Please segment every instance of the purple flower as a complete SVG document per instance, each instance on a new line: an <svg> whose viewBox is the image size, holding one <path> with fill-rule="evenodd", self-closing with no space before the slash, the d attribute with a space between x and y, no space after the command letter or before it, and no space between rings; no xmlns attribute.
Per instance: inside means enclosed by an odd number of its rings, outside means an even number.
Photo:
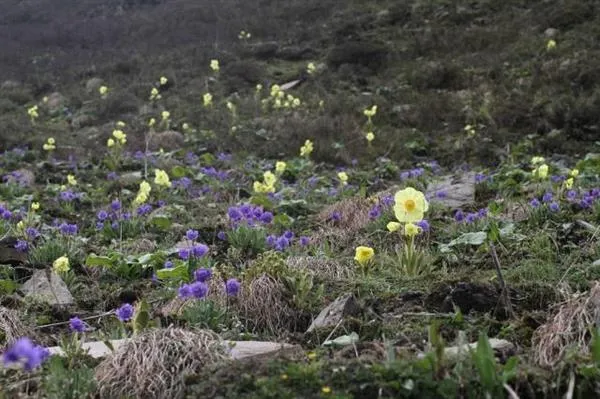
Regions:
<svg viewBox="0 0 600 399"><path fill-rule="evenodd" d="M118 319L122 322L126 322L132 319L134 312L134 307L130 304L126 303L116 310L116 315Z"/></svg>
<svg viewBox="0 0 600 399"><path fill-rule="evenodd" d="M474 223L478 218L478 214L476 213L468 213L465 218L465 222L469 224L472 223Z"/></svg>
<svg viewBox="0 0 600 399"><path fill-rule="evenodd" d="M173 268L173 262L168 260L166 261L165 261L163 266L168 269Z"/></svg>
<svg viewBox="0 0 600 399"><path fill-rule="evenodd" d="M166 204L167 203L163 200L159 200L157 201L157 205L160 209L160 207L164 207Z"/></svg>
<svg viewBox="0 0 600 399"><path fill-rule="evenodd" d="M488 179L487 178L485 174L481 173L477 173L475 176L475 182L478 184L483 182Z"/></svg>
<svg viewBox="0 0 600 399"><path fill-rule="evenodd" d="M27 336L19 339L3 353L3 362L6 367L17 363L22 364L24 369L27 371L31 371L41 365L49 356L49 352L46 348L35 345Z"/></svg>
<svg viewBox="0 0 600 399"><path fill-rule="evenodd" d="M226 281L225 286L225 290L228 296L236 296L239 292L241 285L241 284L238 279L233 278L231 278Z"/></svg>
<svg viewBox="0 0 600 399"><path fill-rule="evenodd" d="M2 218L5 220L9 220L11 219L13 215L11 211L5 209L2 214Z"/></svg>
<svg viewBox="0 0 600 399"><path fill-rule="evenodd" d="M330 216L330 220L335 222L341 220L341 215L339 211L333 211Z"/></svg>
<svg viewBox="0 0 600 399"><path fill-rule="evenodd" d="M131 213L129 212L125 212L124 214L123 212L122 219L125 220L130 220L131 218Z"/></svg>
<svg viewBox="0 0 600 399"><path fill-rule="evenodd" d="M288 231L284 232L283 236L288 240L292 240L295 236L295 234L291 231Z"/></svg>
<svg viewBox="0 0 600 399"><path fill-rule="evenodd" d="M186 248L181 248L180 250L179 248L178 254L179 258L183 260L188 260L190 256L190 250Z"/></svg>
<svg viewBox="0 0 600 399"><path fill-rule="evenodd" d="M199 258L203 257L209 250L208 246L207 246L203 244L197 244L199 245L195 245L192 249L192 252L194 256L194 257Z"/></svg>
<svg viewBox="0 0 600 399"><path fill-rule="evenodd" d="M100 221L105 221L108 217L108 213L104 210L100 210L97 214L97 219Z"/></svg>
<svg viewBox="0 0 600 399"><path fill-rule="evenodd" d="M116 199L112 201L110 207L111 205L111 209L116 212L117 210L118 212L121 208L121 202L117 199Z"/></svg>
<svg viewBox="0 0 600 399"><path fill-rule="evenodd" d="M69 319L69 327L71 331L76 332L82 333L86 331L87 328L85 323L78 317L74 317Z"/></svg>
<svg viewBox="0 0 600 399"><path fill-rule="evenodd" d="M268 246L273 247L275 246L275 241L276 243L277 237L274 235L270 235L266 237L266 242Z"/></svg>
<svg viewBox="0 0 600 399"><path fill-rule="evenodd" d="M77 224L72 224L64 223L64 222L59 225L59 229L63 235L73 235L77 234L78 230L78 228Z"/></svg>
<svg viewBox="0 0 600 399"><path fill-rule="evenodd" d="M423 232L426 232L430 231L430 225L428 221L426 220L422 220L415 223L418 227L420 227Z"/></svg>
<svg viewBox="0 0 600 399"><path fill-rule="evenodd" d="M537 198L533 198L530 202L530 206L534 208L538 208L541 204L539 200Z"/></svg>
<svg viewBox="0 0 600 399"><path fill-rule="evenodd" d="M190 286L189 284L185 284L178 288L178 296L181 298L187 298L191 296L192 295Z"/></svg>
<svg viewBox="0 0 600 399"><path fill-rule="evenodd" d="M465 216L462 210L459 209L455 212L454 217L455 221L458 222L462 222L465 218Z"/></svg>
<svg viewBox="0 0 600 399"><path fill-rule="evenodd" d="M191 241L195 241L198 238L199 234L197 230L189 229L186 233L186 238Z"/></svg>
<svg viewBox="0 0 600 399"><path fill-rule="evenodd" d="M38 230L32 227L28 227L26 230L26 235L27 235L29 239L34 239L40 236L40 234Z"/></svg>
<svg viewBox="0 0 600 399"><path fill-rule="evenodd" d="M310 238L306 236L303 236L299 237L299 244L304 247L309 245L310 243Z"/></svg>
<svg viewBox="0 0 600 399"><path fill-rule="evenodd" d="M118 176L116 172L111 172L109 173L108 173L106 177L108 181L109 180L117 180L118 178Z"/></svg>
<svg viewBox="0 0 600 399"><path fill-rule="evenodd" d="M27 242L23 240L17 240L17 243L15 244L15 248L18 252L25 253L28 251L29 247L29 246Z"/></svg>
<svg viewBox="0 0 600 399"><path fill-rule="evenodd" d="M574 190L568 190L565 195L567 199L567 200L571 201L575 200L577 196L577 192Z"/></svg>
<svg viewBox="0 0 600 399"><path fill-rule="evenodd" d="M542 200L543 202L548 203L546 202L551 202L553 200L553 196L552 192L547 192L543 195Z"/></svg>
<svg viewBox="0 0 600 399"><path fill-rule="evenodd" d="M98 230L102 230L104 227L104 223L102 222L97 222L96 225L96 229Z"/></svg>
<svg viewBox="0 0 600 399"><path fill-rule="evenodd" d="M230 207L228 210L228 216L232 221L237 222L241 220L243 216L239 209L236 207Z"/></svg>
<svg viewBox="0 0 600 399"><path fill-rule="evenodd" d="M147 214L152 211L152 206L148 204L142 204L137 208L136 212L138 216L142 216Z"/></svg>
<svg viewBox="0 0 600 399"><path fill-rule="evenodd" d="M225 232L223 231L219 231L217 234L217 238L222 241L223 241L227 240L227 236Z"/></svg>
<svg viewBox="0 0 600 399"><path fill-rule="evenodd" d="M487 217L488 213L488 209L486 208L481 208L477 213L478 218L483 218Z"/></svg>
<svg viewBox="0 0 600 399"><path fill-rule="evenodd" d="M554 183L560 183L567 179L566 178L565 176L552 175L550 178L550 180Z"/></svg>
<svg viewBox="0 0 600 399"><path fill-rule="evenodd" d="M440 191L436 191L435 196L436 198L441 199L446 198L447 196L447 192L443 190L438 190Z"/></svg>
<svg viewBox="0 0 600 399"><path fill-rule="evenodd" d="M223 153L224 152L217 154L217 159L223 162L229 161L232 159L232 155L231 154Z"/></svg>
<svg viewBox="0 0 600 399"><path fill-rule="evenodd" d="M555 212L559 211L560 208L558 203L557 202L553 202L549 204L549 207L550 211Z"/></svg>
<svg viewBox="0 0 600 399"><path fill-rule="evenodd" d="M374 219L378 218L381 214L381 209L379 206L375 205L369 211L369 217L370 219Z"/></svg>
<svg viewBox="0 0 600 399"><path fill-rule="evenodd" d="M270 212L264 212L260 217L260 221L264 224L270 224L273 220L273 214Z"/></svg>
<svg viewBox="0 0 600 399"><path fill-rule="evenodd" d="M210 269L204 268L199 268L201 269L197 269L194 273L195 280L201 282L205 282L209 280L212 276L212 272Z"/></svg>
<svg viewBox="0 0 600 399"><path fill-rule="evenodd" d="M203 282L196 282L191 284L190 283L190 288L191 296L192 296L198 299L204 298L207 295L208 291L208 285Z"/></svg>
<svg viewBox="0 0 600 399"><path fill-rule="evenodd" d="M76 197L76 195L71 191L73 190L68 190L61 192L59 195L60 200L65 202L69 202L73 201Z"/></svg>
<svg viewBox="0 0 600 399"><path fill-rule="evenodd" d="M289 240L284 236L281 236L277 238L277 239L274 246L277 251L284 251L290 244Z"/></svg>

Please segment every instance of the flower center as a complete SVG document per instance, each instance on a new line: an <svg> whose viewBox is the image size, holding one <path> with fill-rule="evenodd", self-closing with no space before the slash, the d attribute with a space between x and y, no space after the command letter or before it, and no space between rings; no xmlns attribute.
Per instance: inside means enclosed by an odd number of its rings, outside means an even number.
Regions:
<svg viewBox="0 0 600 399"><path fill-rule="evenodd" d="M416 208L416 204L414 200L410 199L409 199L405 201L404 204L405 209L409 212L411 212Z"/></svg>

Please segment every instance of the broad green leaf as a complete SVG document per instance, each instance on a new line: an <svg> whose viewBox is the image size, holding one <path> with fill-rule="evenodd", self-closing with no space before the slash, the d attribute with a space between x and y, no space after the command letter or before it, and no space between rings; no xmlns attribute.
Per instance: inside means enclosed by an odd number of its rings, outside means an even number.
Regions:
<svg viewBox="0 0 600 399"><path fill-rule="evenodd" d="M182 265L172 268L165 268L157 270L156 273L157 278L161 280L186 280L188 273L188 269L186 265Z"/></svg>
<svg viewBox="0 0 600 399"><path fill-rule="evenodd" d="M165 215L156 215L152 217L151 222L154 226L158 227L158 228L166 230L167 229L172 225L171 221L169 217Z"/></svg>
<svg viewBox="0 0 600 399"><path fill-rule="evenodd" d="M105 256L98 256L94 254L90 254L86 259L85 264L86 266L95 267L101 266L106 267L110 267L113 265L113 261L114 260L109 257Z"/></svg>
<svg viewBox="0 0 600 399"><path fill-rule="evenodd" d="M174 178L178 179L183 177L187 175L187 168L186 168L182 166L178 165L171 169L171 176Z"/></svg>
<svg viewBox="0 0 600 399"><path fill-rule="evenodd" d="M11 294L16 290L18 286L16 282L12 280L4 279L6 280L0 280L0 292L7 295Z"/></svg>
<svg viewBox="0 0 600 399"><path fill-rule="evenodd" d="M359 337L357 333L355 332L350 333L352 334L341 336L333 340L328 340L323 343L323 346L346 346L354 344L358 342L359 341Z"/></svg>

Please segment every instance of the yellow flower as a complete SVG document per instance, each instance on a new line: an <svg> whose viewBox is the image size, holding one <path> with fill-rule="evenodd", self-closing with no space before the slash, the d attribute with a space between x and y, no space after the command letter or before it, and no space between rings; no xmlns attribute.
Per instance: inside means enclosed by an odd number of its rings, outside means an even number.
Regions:
<svg viewBox="0 0 600 399"><path fill-rule="evenodd" d="M281 374L280 379L285 381L286 380L289 378L287 374Z"/></svg>
<svg viewBox="0 0 600 399"><path fill-rule="evenodd" d="M203 96L203 105L206 107L208 107L212 105L212 101L213 97L212 94L208 93L205 93Z"/></svg>
<svg viewBox="0 0 600 399"><path fill-rule="evenodd" d="M215 59L212 59L210 63L210 67L214 72L218 72L220 69L219 61Z"/></svg>
<svg viewBox="0 0 600 399"><path fill-rule="evenodd" d="M280 174L284 172L286 168L287 165L286 162L281 161L277 161L275 167L276 172Z"/></svg>
<svg viewBox="0 0 600 399"><path fill-rule="evenodd" d="M557 44L555 40L551 39L547 42L547 44L546 46L547 50L551 50L555 48Z"/></svg>
<svg viewBox="0 0 600 399"><path fill-rule="evenodd" d="M148 199L151 188L150 184L145 181L141 181L139 189L136 197L134 200L134 204L139 205L145 203Z"/></svg>
<svg viewBox="0 0 600 399"><path fill-rule="evenodd" d="M31 209L35 211L35 210L39 210L40 209L40 205L39 202L32 202L31 205Z"/></svg>
<svg viewBox="0 0 600 399"><path fill-rule="evenodd" d="M309 360L314 360L318 357L317 356L316 352L312 351L308 353L307 356Z"/></svg>
<svg viewBox="0 0 600 399"><path fill-rule="evenodd" d="M261 84L257 84L256 87L256 91L258 92L262 91L263 87L263 85Z"/></svg>
<svg viewBox="0 0 600 399"><path fill-rule="evenodd" d="M401 223L392 221L388 223L386 227L387 227L388 231L393 232L395 232L399 230L401 226Z"/></svg>
<svg viewBox="0 0 600 399"><path fill-rule="evenodd" d="M404 234L409 237L412 237L420 233L421 229L420 227L412 223L407 223L404 228Z"/></svg>
<svg viewBox="0 0 600 399"><path fill-rule="evenodd" d="M283 93L281 90L279 85L275 84L273 86L272 84L270 91L270 95L273 97L278 97L281 95L278 93Z"/></svg>
<svg viewBox="0 0 600 399"><path fill-rule="evenodd" d="M373 132L368 132L365 137L366 137L366 138L369 143L373 141L375 138L375 136Z"/></svg>
<svg viewBox="0 0 600 399"><path fill-rule="evenodd" d="M265 171L263 175L264 183L269 186L274 186L277 180L277 178L272 172L268 171Z"/></svg>
<svg viewBox="0 0 600 399"><path fill-rule="evenodd" d="M43 144L43 150L47 151L51 151L55 149L55 146L47 143Z"/></svg>
<svg viewBox="0 0 600 399"><path fill-rule="evenodd" d="M168 79L164 76L161 76L159 81L160 83L160 85L166 85L168 83Z"/></svg>
<svg viewBox="0 0 600 399"><path fill-rule="evenodd" d="M42 100L44 102L42 103L47 103L49 99L47 96L44 96Z"/></svg>
<svg viewBox="0 0 600 399"><path fill-rule="evenodd" d="M313 62L309 62L307 66L307 70L308 74L312 74L316 71L316 67L314 63Z"/></svg>
<svg viewBox="0 0 600 399"><path fill-rule="evenodd" d="M150 95L150 100L160 99L161 97L161 96L158 89L155 87L153 88L152 89Z"/></svg>
<svg viewBox="0 0 600 399"><path fill-rule="evenodd" d="M171 183L168 174L164 171L156 168L155 173L155 178L154 183L160 186L169 187L171 187Z"/></svg>
<svg viewBox="0 0 600 399"><path fill-rule="evenodd" d="M153 127L155 125L156 121L156 119L155 118L151 118L148 123L149 128L150 127Z"/></svg>
<svg viewBox="0 0 600 399"><path fill-rule="evenodd" d="M318 104L320 108L323 108L324 106L324 100L320 100Z"/></svg>
<svg viewBox="0 0 600 399"><path fill-rule="evenodd" d="M395 195L395 199L394 212L396 217L399 222L403 222L410 223L419 221L423 219L424 214L428 209L428 203L423 193L411 187L408 187L403 190L398 191Z"/></svg>
<svg viewBox="0 0 600 399"><path fill-rule="evenodd" d="M312 141L308 140L307 139L302 147L301 146L300 152L300 156L304 157L308 157L313 151L314 147Z"/></svg>
<svg viewBox="0 0 600 399"><path fill-rule="evenodd" d="M38 110L38 106L36 105L34 105L27 110L28 114L32 120L38 118L39 115Z"/></svg>
<svg viewBox="0 0 600 399"><path fill-rule="evenodd" d="M126 126L126 123L122 121L117 121L116 124L117 127L122 128Z"/></svg>
<svg viewBox="0 0 600 399"><path fill-rule="evenodd" d="M68 184L73 186L77 185L77 181L75 177L73 175L69 174L67 177L67 180Z"/></svg>
<svg viewBox="0 0 600 399"><path fill-rule="evenodd" d="M341 181L342 185L346 185L348 180L348 176L346 172L339 172L337 175L339 180Z"/></svg>
<svg viewBox="0 0 600 399"><path fill-rule="evenodd" d="M115 144L115 142L113 138L109 138L107 141L107 147L109 147L109 148L114 146Z"/></svg>
<svg viewBox="0 0 600 399"><path fill-rule="evenodd" d="M165 120L169 119L170 116L170 112L168 111L162 111L161 115L162 119L163 120Z"/></svg>
<svg viewBox="0 0 600 399"><path fill-rule="evenodd" d="M547 177L548 173L548 169L549 169L547 164L543 164L538 167L538 168L534 170L534 175L539 178L541 179L545 179Z"/></svg>
<svg viewBox="0 0 600 399"><path fill-rule="evenodd" d="M112 136L122 145L126 143L126 135L123 131L119 129L116 129L112 131Z"/></svg>
<svg viewBox="0 0 600 399"><path fill-rule="evenodd" d="M22 220L17 223L16 228L20 231L22 231L24 229L25 225L24 221Z"/></svg>
<svg viewBox="0 0 600 399"><path fill-rule="evenodd" d="M354 259L362 266L363 266L368 263L372 259L374 255L374 251L372 248L364 246L358 246L355 251L355 255Z"/></svg>
<svg viewBox="0 0 600 399"><path fill-rule="evenodd" d="M294 98L292 101L292 107L294 107L295 108L300 106L301 104L301 100L298 98Z"/></svg>
<svg viewBox="0 0 600 399"><path fill-rule="evenodd" d="M531 158L531 163L533 166L544 163L545 162L545 158L540 156L535 156Z"/></svg>
<svg viewBox="0 0 600 399"><path fill-rule="evenodd" d="M323 386L321 390L323 394L330 394L332 391L330 387L328 386Z"/></svg>
<svg viewBox="0 0 600 399"><path fill-rule="evenodd" d="M377 105L373 105L370 109L368 108L363 111L364 115L370 118L376 115L377 111Z"/></svg>
<svg viewBox="0 0 600 399"><path fill-rule="evenodd" d="M68 257L65 255L56 259L53 263L53 268L55 272L60 273L65 273L69 271L70 270L70 266Z"/></svg>
<svg viewBox="0 0 600 399"><path fill-rule="evenodd" d="M55 143L55 139L53 137L49 137L47 140L47 143L50 145L54 145Z"/></svg>
<svg viewBox="0 0 600 399"><path fill-rule="evenodd" d="M573 185L574 180L573 177L569 177L571 178L566 179L564 183L566 189L571 189Z"/></svg>
<svg viewBox="0 0 600 399"><path fill-rule="evenodd" d="M574 169L570 171L570 176L574 178L575 178L579 175L579 171L578 169Z"/></svg>
<svg viewBox="0 0 600 399"><path fill-rule="evenodd" d="M102 86L98 89L100 94L101 95L103 96L106 95L108 91L108 87L106 86Z"/></svg>

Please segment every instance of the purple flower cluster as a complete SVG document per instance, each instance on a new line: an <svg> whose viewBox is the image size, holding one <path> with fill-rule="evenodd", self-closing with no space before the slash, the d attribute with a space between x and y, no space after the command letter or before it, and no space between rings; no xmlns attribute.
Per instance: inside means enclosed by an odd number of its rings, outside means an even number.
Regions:
<svg viewBox="0 0 600 399"><path fill-rule="evenodd" d="M22 186L26 185L28 181L27 176L25 176L22 172L18 171L13 171L3 176L3 182L7 183L7 184L11 183L15 183L21 186Z"/></svg>
<svg viewBox="0 0 600 399"><path fill-rule="evenodd" d="M11 220L13 217L13 212L9 211L11 210L6 209L0 205L0 217L4 220Z"/></svg>
<svg viewBox="0 0 600 399"><path fill-rule="evenodd" d="M19 252L23 253L27 253L29 248L29 245L27 241L21 240L17 240L17 242L14 247Z"/></svg>
<svg viewBox="0 0 600 399"><path fill-rule="evenodd" d="M265 211L262 207L249 204L242 204L244 205L230 207L228 210L228 217L233 228L243 224L247 225L251 227L270 224L273 220L273 215L271 212Z"/></svg>
<svg viewBox="0 0 600 399"><path fill-rule="evenodd" d="M232 278L231 278L226 281L225 286L225 290L227 295L230 296L236 296L239 292L241 285L241 284L238 279Z"/></svg>
<svg viewBox="0 0 600 399"><path fill-rule="evenodd" d="M185 284L180 287L178 291L179 298L193 298L200 299L205 297L208 293L208 286L205 282L197 281L190 284Z"/></svg>
<svg viewBox="0 0 600 399"><path fill-rule="evenodd" d="M79 317L74 317L69 319L69 327L71 331L76 332L82 333L86 331L88 327L87 327L86 323L82 321Z"/></svg>
<svg viewBox="0 0 600 399"><path fill-rule="evenodd" d="M281 236L271 235L267 236L266 242L269 247L281 252L284 251L292 245L295 237L294 233L290 231L285 231ZM303 236L298 239L298 243L302 246L309 245L310 241L308 237Z"/></svg>
<svg viewBox="0 0 600 399"><path fill-rule="evenodd" d="M83 193L76 193L71 190L72 189L68 189L59 193L59 200L63 202L72 202L75 200L81 199L83 195Z"/></svg>
<svg viewBox="0 0 600 399"><path fill-rule="evenodd" d="M183 260L188 260L191 258L200 258L204 256L208 253L209 249L205 244L195 244L190 248L180 248L178 252L179 258Z"/></svg>
<svg viewBox="0 0 600 399"><path fill-rule="evenodd" d="M425 169L421 167L416 168L406 171L404 171L400 173L400 179L402 180L406 180L420 177L421 176L425 173Z"/></svg>
<svg viewBox="0 0 600 399"><path fill-rule="evenodd" d="M29 338L25 337L19 339L3 353L3 364L6 366L10 366L14 364L21 364L26 371L30 371L40 366L50 355L48 349L34 344Z"/></svg>
<svg viewBox="0 0 600 399"><path fill-rule="evenodd" d="M208 176L216 179L222 181L226 180L229 176L229 172L225 171L221 171L217 170L213 167L204 167L200 168L201 173L202 173Z"/></svg>
<svg viewBox="0 0 600 399"><path fill-rule="evenodd" d="M212 272L210 269L206 268L200 268L194 271L194 277L197 282L201 282L205 283L212 278Z"/></svg>
<svg viewBox="0 0 600 399"><path fill-rule="evenodd" d="M126 322L132 319L132 318L134 314L134 308L131 304L127 303L126 303L116 310L115 313L118 319L122 322Z"/></svg>
<svg viewBox="0 0 600 399"><path fill-rule="evenodd" d="M71 224L64 222L58 226L59 231L64 235L76 235L78 231L78 227L77 224Z"/></svg>
<svg viewBox="0 0 600 399"><path fill-rule="evenodd" d="M488 208L483 208L476 212L464 213L460 208L455 212L454 217L455 221L459 223L463 223L470 224L487 217L488 213Z"/></svg>

